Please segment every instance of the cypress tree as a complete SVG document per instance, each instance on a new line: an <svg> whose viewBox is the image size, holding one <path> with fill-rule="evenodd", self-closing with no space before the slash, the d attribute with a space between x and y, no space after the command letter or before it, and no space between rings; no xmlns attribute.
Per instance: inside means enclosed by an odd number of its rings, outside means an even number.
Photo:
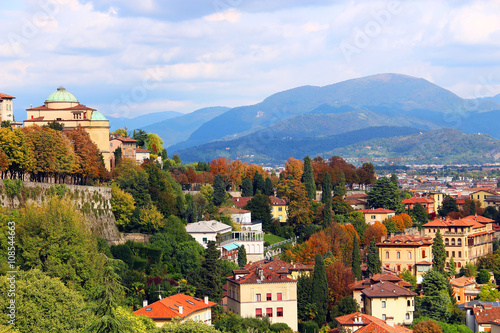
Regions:
<svg viewBox="0 0 500 333"><path fill-rule="evenodd" d="M215 206L220 206L225 200L226 191L225 190L225 185L222 176L218 173L214 178L214 182L213 189L214 187L213 198L213 202Z"/></svg>
<svg viewBox="0 0 500 333"><path fill-rule="evenodd" d="M241 269L242 268L247 264L246 250L244 246L240 246L238 249L238 265Z"/></svg>
<svg viewBox="0 0 500 333"><path fill-rule="evenodd" d="M441 236L439 228L438 229L434 239L434 242L432 246L432 250L433 260L432 258L433 265L433 269L441 273L441 274L445 274L445 268L446 254L442 236Z"/></svg>
<svg viewBox="0 0 500 333"><path fill-rule="evenodd" d="M264 190L265 193L264 194L268 196L274 196L274 186L270 177L267 177L265 181Z"/></svg>
<svg viewBox="0 0 500 333"><path fill-rule="evenodd" d="M260 173L256 172L255 172L253 180L253 195L256 195L260 190L260 193L264 194L265 190L264 186L265 186L263 177Z"/></svg>
<svg viewBox="0 0 500 333"><path fill-rule="evenodd" d="M352 270L354 277L358 279L356 280L361 280L361 263L359 249L359 244L357 236L355 234L354 239L353 245L352 260Z"/></svg>
<svg viewBox="0 0 500 333"><path fill-rule="evenodd" d="M241 192L242 197L248 197L253 196L253 187L252 183L249 178L244 178L241 185L242 193Z"/></svg>
<svg viewBox="0 0 500 333"><path fill-rule="evenodd" d="M339 181L335 184L334 191L334 196L338 196L343 197L347 192L346 188L345 187L345 176L344 172L341 172L340 174Z"/></svg>
<svg viewBox="0 0 500 333"><path fill-rule="evenodd" d="M310 320L309 311L311 303L312 289L312 276L307 275L302 273L297 280L297 298L298 318L303 321L307 321Z"/></svg>
<svg viewBox="0 0 500 333"><path fill-rule="evenodd" d="M457 274L454 261L453 257L450 258L450 259L448 272L450 276L453 276Z"/></svg>
<svg viewBox="0 0 500 333"><path fill-rule="evenodd" d="M223 294L223 286L221 281L223 277L223 273L220 256L220 251L217 249L215 241L209 241L207 244L207 248L205 252L205 259L200 270L199 281L197 292L199 297L209 296L210 300L215 302L219 302Z"/></svg>
<svg viewBox="0 0 500 333"><path fill-rule="evenodd" d="M196 206L193 201L192 196L188 202L185 214L185 218L188 223L197 222L198 220L198 215Z"/></svg>
<svg viewBox="0 0 500 333"><path fill-rule="evenodd" d="M315 258L315 263L313 276L312 289L312 293L311 302L316 306L317 315L314 320L321 327L326 323L326 319L328 304L328 287L325 267L323 257L318 253Z"/></svg>
<svg viewBox="0 0 500 333"><path fill-rule="evenodd" d="M379 256L379 252L375 242L375 238L373 237L370 243L369 250L367 258L367 272L369 276L372 276L376 274L380 274L382 272L381 267L382 266L381 261Z"/></svg>
<svg viewBox="0 0 500 333"><path fill-rule="evenodd" d="M331 211L332 205L332 194L331 177L329 173L327 173L324 178L323 184L322 187L322 202L324 203L323 212L323 222L324 226L328 226L332 220L332 215Z"/></svg>
<svg viewBox="0 0 500 333"><path fill-rule="evenodd" d="M302 177L302 181L305 185L307 193L307 198L310 200L314 200L316 196L316 188L315 184L313 171L311 158L307 155L304 159L304 171Z"/></svg>

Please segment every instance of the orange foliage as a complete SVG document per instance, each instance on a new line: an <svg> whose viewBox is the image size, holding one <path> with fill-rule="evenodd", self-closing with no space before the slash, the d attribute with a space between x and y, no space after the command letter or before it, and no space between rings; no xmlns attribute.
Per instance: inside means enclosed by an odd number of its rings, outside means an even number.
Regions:
<svg viewBox="0 0 500 333"><path fill-rule="evenodd" d="M340 262L336 262L326 267L326 272L328 287L328 308L331 310L342 298L351 294L351 292L348 285L354 282L354 277L352 273L351 269L347 268Z"/></svg>
<svg viewBox="0 0 500 333"><path fill-rule="evenodd" d="M375 242L381 242L381 238L387 236L387 229L385 225L378 221L375 221L375 223L371 225L365 230L364 243L367 247L369 245L373 237L375 237Z"/></svg>
<svg viewBox="0 0 500 333"><path fill-rule="evenodd" d="M403 219L403 220L405 228L411 228L413 225L413 221L411 217L406 213L402 213L398 215Z"/></svg>
<svg viewBox="0 0 500 333"><path fill-rule="evenodd" d="M304 166L302 161L294 158L290 157L286 163L285 166L285 177L292 176L295 180L300 181L302 177Z"/></svg>

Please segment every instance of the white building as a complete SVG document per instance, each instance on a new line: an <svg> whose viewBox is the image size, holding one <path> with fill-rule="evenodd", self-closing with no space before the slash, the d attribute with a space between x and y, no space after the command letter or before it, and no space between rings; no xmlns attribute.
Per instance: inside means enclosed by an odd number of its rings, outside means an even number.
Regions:
<svg viewBox="0 0 500 333"><path fill-rule="evenodd" d="M232 231L232 227L218 221L212 220L210 221L202 221L186 224L186 231L197 241L206 248L208 241L217 241L217 235L222 234Z"/></svg>

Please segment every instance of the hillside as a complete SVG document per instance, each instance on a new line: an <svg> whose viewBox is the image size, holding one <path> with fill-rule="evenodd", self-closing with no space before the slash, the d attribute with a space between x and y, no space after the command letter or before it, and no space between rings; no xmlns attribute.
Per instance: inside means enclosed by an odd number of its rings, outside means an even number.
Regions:
<svg viewBox="0 0 500 333"><path fill-rule="evenodd" d="M117 118L110 116L106 116L110 123L110 131L114 131L119 128L126 128L130 131L133 131L135 129L139 129L145 126L159 122L182 115L182 113L173 111L167 111L161 112L147 114L132 118L119 117Z"/></svg>

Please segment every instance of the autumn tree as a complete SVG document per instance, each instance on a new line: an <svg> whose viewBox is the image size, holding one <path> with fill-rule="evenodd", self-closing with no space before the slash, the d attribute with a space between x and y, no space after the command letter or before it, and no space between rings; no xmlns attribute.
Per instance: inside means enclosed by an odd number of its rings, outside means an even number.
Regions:
<svg viewBox="0 0 500 333"><path fill-rule="evenodd" d="M0 150L4 153L7 158L8 164L8 170L11 179L20 178L24 172L32 171L31 170L35 162L32 150L28 141L22 130L17 129L12 131L10 128L0 128Z"/></svg>
<svg viewBox="0 0 500 333"><path fill-rule="evenodd" d="M110 134L122 137L127 138L129 137L128 132L126 128L118 128L118 129L111 133Z"/></svg>
<svg viewBox="0 0 500 333"><path fill-rule="evenodd" d="M312 212L310 208L310 204L307 198L307 193L305 189L305 185L297 180L287 179L278 185L278 195L289 202L288 213L288 221L290 221L292 225L301 225L310 224L312 217Z"/></svg>
<svg viewBox="0 0 500 333"><path fill-rule="evenodd" d="M413 332L416 333L442 333L443 331L441 327L436 321L432 320L425 320L416 324L413 328Z"/></svg>
<svg viewBox="0 0 500 333"><path fill-rule="evenodd" d="M153 158L157 158L159 154L163 151L163 146L164 142L163 141L157 134L153 133L148 133L146 143L147 149L151 151L151 157Z"/></svg>
<svg viewBox="0 0 500 333"><path fill-rule="evenodd" d="M115 217L116 224L122 228L126 228L129 224L131 222L131 218L135 209L135 202L132 195L122 190L115 184L113 184L112 189L111 208L113 213Z"/></svg>
<svg viewBox="0 0 500 333"><path fill-rule="evenodd" d="M285 164L285 170L286 176L291 176L294 180L299 181L302 179L303 170L304 170L303 162L299 160L292 157L291 156Z"/></svg>
<svg viewBox="0 0 500 333"><path fill-rule="evenodd" d="M358 237L354 237L353 247L352 252L352 271L354 276L357 280L361 280L361 263L359 250L359 246Z"/></svg>
<svg viewBox="0 0 500 333"><path fill-rule="evenodd" d="M386 237L388 234L387 227L386 229L385 225L378 221L375 221L374 223L368 226L365 232L364 239L364 245L367 246L369 245L372 238L374 238L376 243L381 242L382 237Z"/></svg>
<svg viewBox="0 0 500 333"><path fill-rule="evenodd" d="M354 282L354 277L352 271L344 266L341 262L334 262L326 267L326 271L328 284L328 306L329 310L333 310L335 306L345 297L351 294L350 290L349 285Z"/></svg>

